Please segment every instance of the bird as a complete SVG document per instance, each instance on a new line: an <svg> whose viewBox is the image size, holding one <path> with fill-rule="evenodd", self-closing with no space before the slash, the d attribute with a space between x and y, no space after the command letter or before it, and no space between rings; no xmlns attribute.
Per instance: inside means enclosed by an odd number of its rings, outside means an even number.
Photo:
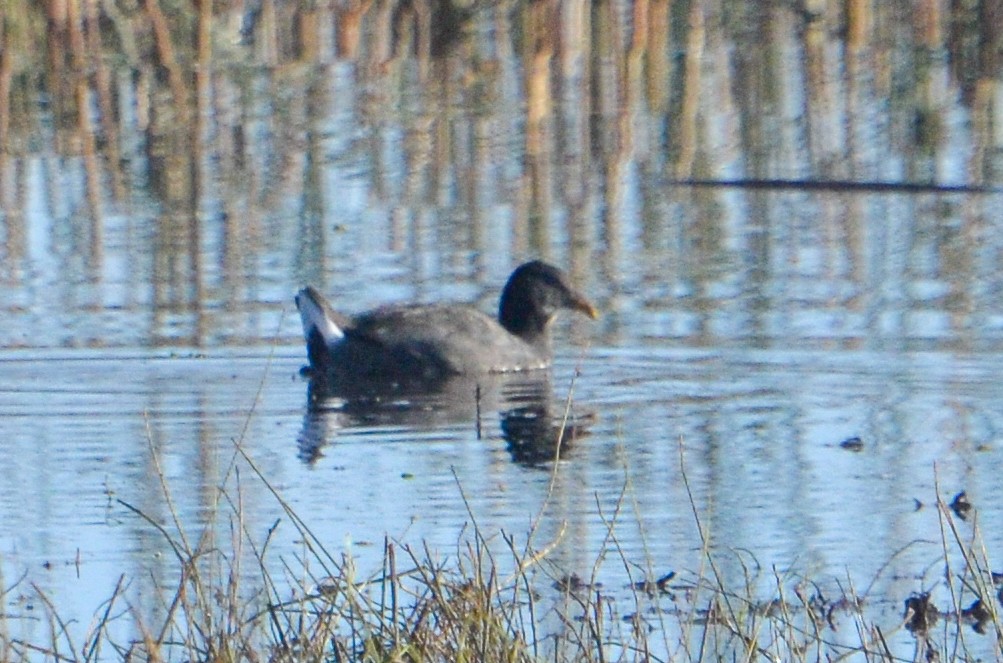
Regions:
<svg viewBox="0 0 1003 663"><path fill-rule="evenodd" d="M598 311L559 268L537 259L520 265L513 271L501 293L497 319L469 305L457 304L406 304L388 305L354 316L341 314L311 285L297 292L295 301L301 317L309 364L305 371L313 378L322 379L329 385L348 387L373 384L422 385L440 383L454 377L544 370L550 366L552 357L549 327L559 310L570 309L596 320Z"/></svg>

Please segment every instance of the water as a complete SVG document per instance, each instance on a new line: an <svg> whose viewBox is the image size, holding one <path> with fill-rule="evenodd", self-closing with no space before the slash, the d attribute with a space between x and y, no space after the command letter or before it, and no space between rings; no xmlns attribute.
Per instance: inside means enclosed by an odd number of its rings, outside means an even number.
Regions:
<svg viewBox="0 0 1003 663"><path fill-rule="evenodd" d="M614 519L616 544L637 567L629 578L619 564L606 562L598 576L612 595L629 596L628 581L699 568L701 547L682 473L692 485L694 503L728 577L740 580L739 559L817 579L831 593L834 579L850 578L872 603L897 618L903 598L922 588L942 587L935 480L945 500L966 489L984 524L1001 517L996 470L1000 461L999 359L993 355L923 352L663 349L590 346L575 361L563 355L553 373L555 402L567 392L575 372L573 406L583 434L563 450L556 469L542 450L528 455L515 447L501 419L511 402L465 413L422 398L354 414L338 407L311 413L296 353L216 351L210 356L103 351L8 351L0 386L4 455L4 561L7 580L22 572L68 614L87 618L123 573L144 588L151 567L168 580L176 564L166 541L121 504L126 502L167 526L174 510L194 540L209 520L216 488L239 439L266 479L331 550L356 556L360 569L379 569L383 536L454 555L473 519L483 532L516 536L521 542L542 513L536 542L561 541L549 557L554 573L588 575L607 542L607 520ZM295 560L299 540L276 500L245 466L239 482L244 527L261 542L278 522L271 555ZM857 435L865 445L859 453L843 449L840 443ZM989 551L999 544L991 525L984 525Z"/></svg>
<svg viewBox="0 0 1003 663"><path fill-rule="evenodd" d="M287 30L295 16L265 11L250 23L250 42L233 37L243 22L216 17L217 49L190 90L128 49L94 61L82 95L72 94L52 60L30 58L14 68L0 167L0 441L0 556L6 616L25 640L46 640L41 594L82 634L121 578L147 615L164 611L157 595L178 573L169 543L138 511L173 534L230 536L217 488L239 504L248 539L269 543L276 577L304 548L281 503L293 509L332 553L351 555L366 572L378 570L386 538L456 556L475 525L500 546L503 534L552 548L546 573L589 577L603 552L598 578L607 594L628 602L631 582L675 572L692 578L704 559L696 512L727 581L741 587L750 568L757 596L775 595L773 572L812 579L831 597L851 582L881 624L897 626L910 593L931 589L940 608L949 607L936 499L968 493L990 558L999 550L1003 324L1000 164L999 71L974 73L972 42L925 31L884 4L873 16L809 16L784 7L683 5L617 3L475 11L432 58L419 28L392 27L384 11L366 14L357 43L341 10L317 9L316 42ZM312 282L348 313L395 301L463 300L490 312L513 265L536 256L562 265L603 312L598 322L565 316L554 329L557 358L548 379L483 384L479 400L463 393L419 395L370 407L334 401L312 410L299 369L305 358L293 293ZM831 180L959 185L969 190L817 187ZM678 184L686 180L805 180L780 186L710 187ZM553 462L552 434L568 405L575 434ZM908 657L912 638L900 632L890 644ZM201 55L178 46L182 68Z"/></svg>

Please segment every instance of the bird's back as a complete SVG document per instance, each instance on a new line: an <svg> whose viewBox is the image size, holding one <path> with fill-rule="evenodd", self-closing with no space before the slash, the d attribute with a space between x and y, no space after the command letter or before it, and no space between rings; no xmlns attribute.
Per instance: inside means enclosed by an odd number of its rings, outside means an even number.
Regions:
<svg viewBox="0 0 1003 663"><path fill-rule="evenodd" d="M358 369L369 363L371 371L384 372L390 367L396 372L429 377L542 369L549 365L549 355L544 348L536 348L508 332L494 319L472 307L460 305L411 305L384 307L354 318L345 332L346 365L353 365Z"/></svg>

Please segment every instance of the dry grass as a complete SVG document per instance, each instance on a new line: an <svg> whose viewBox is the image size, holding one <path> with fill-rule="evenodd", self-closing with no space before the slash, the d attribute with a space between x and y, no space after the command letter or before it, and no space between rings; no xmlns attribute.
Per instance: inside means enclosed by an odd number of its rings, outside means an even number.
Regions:
<svg viewBox="0 0 1003 663"><path fill-rule="evenodd" d="M452 557L443 558L440 551L384 540L382 567L362 575L349 555L333 555L271 484L238 442L218 490L214 521L193 536L186 532L161 471L162 494L170 516L166 525L125 501L118 504L161 535L176 559L175 584L159 589L157 618L130 603L129 579L123 576L99 610L85 636L75 641L58 608L39 587L4 586L4 605L14 590L36 594L48 629L41 641L29 642L13 635L9 618L0 618L0 661L237 661L506 662L711 661L970 660L974 637L984 652L988 636L967 634L969 624L1003 642L995 587L976 515L969 538L964 536L949 505L939 498L944 574L953 605L942 614L929 613L920 595L910 598L909 607L889 624L868 616L867 589L860 596L849 579L837 581L840 595L826 598L815 583L770 569L768 584L751 556L743 566L746 580L738 587L727 584L683 472L702 547L701 567L686 574L658 576L646 561L628 558L615 534L633 504L628 476L612 513L595 504L607 532L588 578L571 575L551 562L548 555L560 541L534 544L539 516L524 537L483 532L467 502L470 525ZM263 483L285 513L282 526L294 526L303 551L296 559L274 559L269 550L278 523L261 539L245 528L241 488L248 480ZM604 564L620 564L630 581L625 591L603 588L598 579ZM907 628L916 646L910 657L896 656L889 642ZM142 637L121 641L114 628L119 620L128 620ZM960 550L963 569L950 567ZM1003 658L999 643L988 650Z"/></svg>
<svg viewBox="0 0 1003 663"><path fill-rule="evenodd" d="M838 599L826 599L812 583L773 572L773 596L756 596L757 574L750 567L744 587L726 587L714 553L704 548L703 567L684 577L652 578L624 554L614 536L626 490L613 513L603 515L608 537L589 578L565 575L547 560L548 545L534 550L505 535L492 546L471 516L472 525L455 557L444 562L436 551L384 540L382 568L362 578L349 557L334 558L276 492L278 499L303 540L306 556L294 565L282 559L283 579L273 577L274 562L268 558L269 538L255 542L241 524L240 475L234 471L236 493L221 491L220 513L231 535L225 546L206 533L192 541L176 518L168 529L127 503L121 505L161 533L177 557L177 584L162 592L162 616L155 624L129 604L124 577L100 609L87 636L74 643L56 605L35 587L49 626L46 642L26 642L9 636L6 622L0 630L0 654L4 661L36 660L69 661L125 660L230 661L584 661L718 661L899 660L888 643L897 630L917 626L915 610L905 612L899 622L883 626L868 618L865 603L850 584ZM981 627L1002 640L995 593L985 551L977 534L964 541L949 506L940 500L945 565L950 547L963 551L964 570L945 567L954 608L915 636L914 660L969 660L970 639L987 637L966 634L966 625L977 618L965 605L975 597L985 607ZM626 598L608 595L596 580L603 563L620 563L633 580ZM116 642L112 627L119 619L134 620L144 637L130 642ZM252 558L257 568L244 569L240 560ZM855 643L847 644L845 630L855 634Z"/></svg>

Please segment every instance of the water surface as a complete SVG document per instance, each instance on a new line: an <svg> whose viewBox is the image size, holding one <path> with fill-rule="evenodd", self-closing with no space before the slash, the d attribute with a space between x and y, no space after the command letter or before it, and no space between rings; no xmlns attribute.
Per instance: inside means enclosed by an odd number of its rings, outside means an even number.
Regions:
<svg viewBox="0 0 1003 663"><path fill-rule="evenodd" d="M366 573L379 569L385 538L455 557L476 528L504 550L504 535L553 549L539 571L541 588L571 574L596 578L627 613L632 582L673 572L692 579L704 558L695 512L728 583L772 598L777 579L810 578L831 597L853 586L891 633L910 594L928 589L943 610L949 606L936 501L966 491L990 557L999 550L1003 317L999 103L1003 95L992 31L952 4L930 3L925 24L894 3L843 13L755 3L669 3L654 1L474 7L445 35L381 3L354 17L332 7L242 13L220 7L209 30L179 41L171 54L140 29L132 42L122 17L78 20L88 51L77 60L21 43L37 22L40 41L58 45L76 25L69 16L34 22L30 6L15 12L27 28L10 36L22 56L0 69L3 99L0 234L0 557L6 613L27 640L47 638L40 593L82 634L121 578L145 614L163 614L160 592L179 572L168 542L139 512L176 535L229 537L233 501L249 541L268 542L277 578L308 556L283 504L295 511L332 554L351 556ZM599 321L564 318L555 326L556 365L546 379L485 384L462 392L310 407L294 292L311 282L348 313L395 301L465 300L490 312L512 267L537 256L563 266L603 312ZM553 441L566 412L573 431L555 457ZM891 646L908 657L915 642L900 631ZM692 181L745 182L746 186L692 186ZM976 536L970 521L958 523L963 537ZM122 619L123 640L140 628ZM214 49L194 48L209 33Z"/></svg>

